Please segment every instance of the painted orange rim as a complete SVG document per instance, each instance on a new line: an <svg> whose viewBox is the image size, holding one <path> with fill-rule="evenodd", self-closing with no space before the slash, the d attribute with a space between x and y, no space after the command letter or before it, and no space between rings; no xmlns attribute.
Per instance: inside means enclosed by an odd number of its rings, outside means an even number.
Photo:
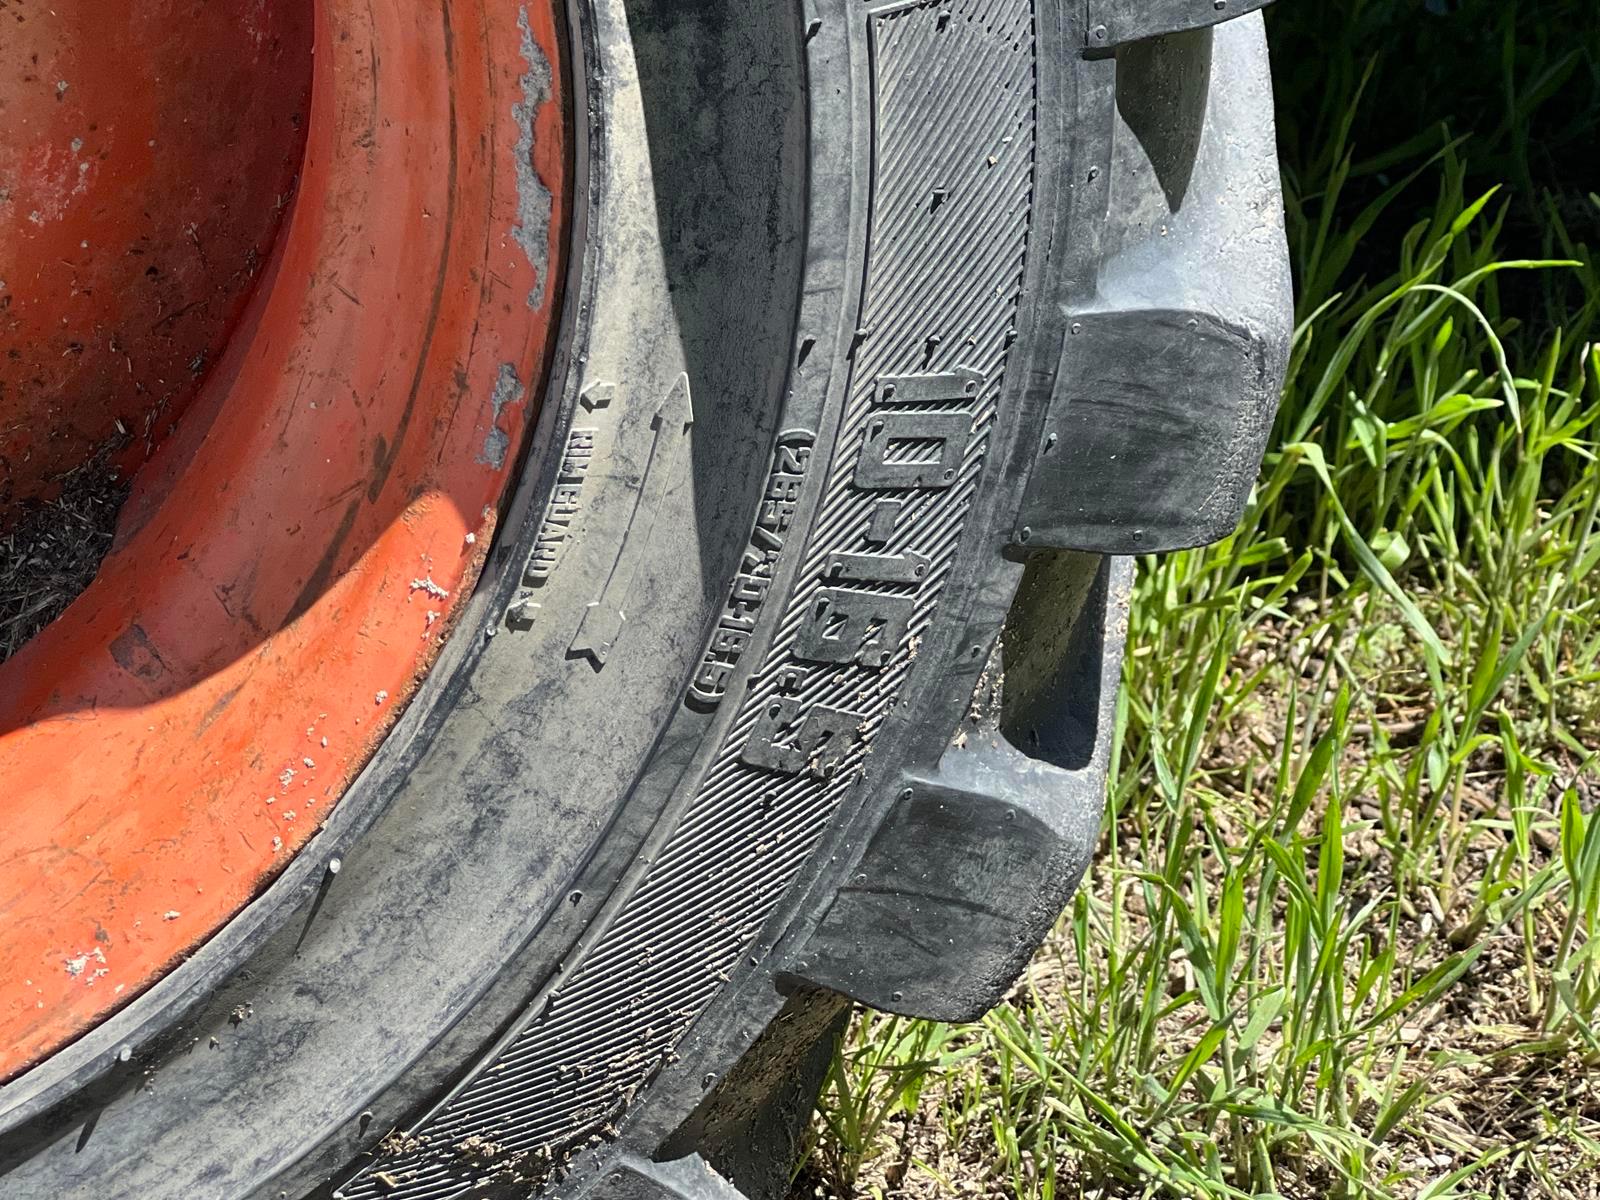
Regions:
<svg viewBox="0 0 1600 1200"><path fill-rule="evenodd" d="M311 0L127 0L111 3L15 4L0 15L0 530L28 500L52 498L64 475L92 460L124 475L145 460L189 405L235 327L274 241L302 162L312 63Z"/></svg>
<svg viewBox="0 0 1600 1200"><path fill-rule="evenodd" d="M309 122L299 190L249 304L181 423L139 475L100 575L68 610L0 670L0 997L0 1081L27 1069L140 992L235 915L316 831L420 683L481 568L551 354L571 169L562 87L561 32L551 2L317 0Z"/></svg>

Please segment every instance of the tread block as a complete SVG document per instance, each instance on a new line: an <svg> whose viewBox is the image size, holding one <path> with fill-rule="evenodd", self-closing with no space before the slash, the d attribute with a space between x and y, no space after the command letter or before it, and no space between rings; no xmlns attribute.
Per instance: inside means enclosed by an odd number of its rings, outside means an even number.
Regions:
<svg viewBox="0 0 1600 1200"><path fill-rule="evenodd" d="M1042 748L1037 756L1018 749L1005 729L1006 719L984 719L975 732L957 738L945 749L934 771L902 775L900 793L844 885L833 895L817 928L789 958L788 973L881 1010L948 1022L974 1020L1005 996L1064 907L1090 861L1098 837L1131 572L1126 560L1104 560L1093 570L1094 581L1063 645L1055 680L1082 729L1082 753L1064 757L1049 752L1050 738L1021 738Z"/></svg>
<svg viewBox="0 0 1600 1200"><path fill-rule="evenodd" d="M1234 530L1253 483L1254 473L1228 470L1241 441L1251 441L1275 408L1277 379L1268 346L1247 329L1204 312L1157 308L1083 314L1073 319L1062 358L1043 450L1037 460L1019 519L1018 538L1026 544L1105 553L1137 554L1184 548L1217 540Z"/></svg>
<svg viewBox="0 0 1600 1200"><path fill-rule="evenodd" d="M1112 202L1095 295L1063 304L1065 327L1040 442L1012 537L1027 548L1135 555L1187 548L1226 537L1236 527L1259 469L1287 362L1293 319L1272 128L1270 82L1256 60L1262 57L1261 21L1256 19L1130 46L1116 54L1117 115L1107 161ZM1185 6L1163 2L1105 5L1129 22Z"/></svg>
<svg viewBox="0 0 1600 1200"><path fill-rule="evenodd" d="M809 982L837 990L875 1008L938 1020L975 1020L1007 992L1078 881L1092 852L1100 811L1098 794L1072 796L1064 804L1060 791L1068 773L1030 760L1004 743L977 753L992 791L925 778L911 780L870 846L854 881L841 888L795 969Z"/></svg>

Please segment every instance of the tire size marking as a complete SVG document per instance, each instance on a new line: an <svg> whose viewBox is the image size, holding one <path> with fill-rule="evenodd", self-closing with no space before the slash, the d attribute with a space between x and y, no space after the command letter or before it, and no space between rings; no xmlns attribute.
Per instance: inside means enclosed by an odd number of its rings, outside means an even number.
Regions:
<svg viewBox="0 0 1600 1200"><path fill-rule="evenodd" d="M787 695L772 698L762 712L743 754L743 762L790 776L806 772L818 779L826 779L832 776L861 735L865 715L818 704L803 712L800 699Z"/></svg>
<svg viewBox="0 0 1600 1200"><path fill-rule="evenodd" d="M874 550L842 549L828 553L817 585L789 652L797 661L884 670L907 638L921 584L929 575L933 558L920 550L881 551L897 527L905 499L884 499L874 505L862 538ZM962 368L939 374L882 377L872 396L873 409L852 474L857 491L895 489L913 494L941 492L952 485L972 435L972 404L984 381L980 372ZM791 776L806 772L817 778L830 778L865 732L866 715L817 704L808 707L797 695L772 697L754 725L739 758L746 764ZM750 637L745 631L737 648L741 654ZM764 565L769 572L777 552Z"/></svg>
<svg viewBox="0 0 1600 1200"><path fill-rule="evenodd" d="M830 554L825 571L826 578L851 582L878 582L904 584L912 584L924 577L930 565L928 556L912 551L897 555L851 552Z"/></svg>
<svg viewBox="0 0 1600 1200"><path fill-rule="evenodd" d="M859 663L877 670L886 665L904 636L914 608L913 596L892 595L841 588L823 588L816 593L806 621L800 629L793 651L795 658L814 662L838 664Z"/></svg>
<svg viewBox="0 0 1600 1200"><path fill-rule="evenodd" d="M715 707L726 693L727 684L747 646L758 621L794 517L813 451L815 436L810 430L790 429L778 435L773 461L753 529L727 600L690 687L690 698L703 707Z"/></svg>
<svg viewBox="0 0 1600 1200"><path fill-rule="evenodd" d="M950 372L924 375L887 376L877 381L874 397L875 407L885 410L872 416L854 476L855 487L871 490L898 488L942 489L952 485L972 434L971 413L965 409L982 385L982 374L962 367ZM961 411L929 411L920 406L962 404Z"/></svg>

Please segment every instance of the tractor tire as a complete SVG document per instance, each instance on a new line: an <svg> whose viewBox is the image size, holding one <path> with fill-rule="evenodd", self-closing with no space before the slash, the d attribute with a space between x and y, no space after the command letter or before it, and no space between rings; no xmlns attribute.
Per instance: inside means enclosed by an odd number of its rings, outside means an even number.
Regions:
<svg viewBox="0 0 1600 1200"><path fill-rule="evenodd" d="M1230 533L1255 478L1286 359L1292 321L1260 0L703 0L574 0L566 19L576 187L560 334L546 395L476 589L411 705L313 838L246 909L137 998L0 1088L0 1199L437 1200L463 1196L768 1197L781 1195L839 1023L852 1002L913 1016L969 1021L1003 998L1077 886L1098 838L1134 556L1198 544Z"/></svg>

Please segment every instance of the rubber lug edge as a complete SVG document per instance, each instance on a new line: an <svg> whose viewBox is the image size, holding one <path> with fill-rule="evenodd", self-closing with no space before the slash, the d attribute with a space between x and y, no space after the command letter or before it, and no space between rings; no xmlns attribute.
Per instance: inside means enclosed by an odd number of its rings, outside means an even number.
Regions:
<svg viewBox="0 0 1600 1200"><path fill-rule="evenodd" d="M1054 726L1041 733L1025 702L1002 704L985 714L986 695L998 695L1004 668L997 654L979 684L972 722L959 731L932 771L904 773L898 797L847 883L837 891L816 930L788 962L788 974L883 1011L952 1022L974 1020L1004 998L1078 886L1097 844L1115 719L1115 699L1124 645L1132 563L1124 558L1087 563L1093 579L1041 698ZM1053 581L1024 579L1018 596L1054 591Z"/></svg>
<svg viewBox="0 0 1600 1200"><path fill-rule="evenodd" d="M1227 537L1237 525L1256 477L1282 386L1293 328L1292 288L1287 266L1266 54L1259 19L1242 26L1207 29L1125 47L1117 54L1116 117L1111 139L1108 252L1091 302L1065 308L1067 327L1045 426L1012 536L1019 545L1114 554L1141 554L1193 547Z"/></svg>

